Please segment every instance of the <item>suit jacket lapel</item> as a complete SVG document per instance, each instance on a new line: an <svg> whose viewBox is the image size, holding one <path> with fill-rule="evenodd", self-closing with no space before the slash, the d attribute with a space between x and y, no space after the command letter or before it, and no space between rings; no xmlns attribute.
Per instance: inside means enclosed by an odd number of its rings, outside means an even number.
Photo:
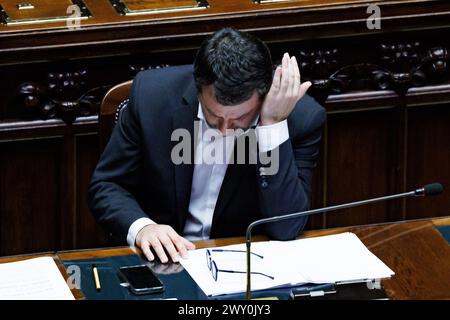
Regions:
<svg viewBox="0 0 450 320"><path fill-rule="evenodd" d="M189 132L190 154L190 162L174 165L175 179L175 186L176 204L178 216L179 228L178 232L182 233L186 219L186 215L188 211L191 189L194 164L194 142L196 138L194 130L194 121L197 119L198 107L197 91L193 81L188 87L183 96L183 105L175 110L172 116L172 122L173 130L180 129L184 129ZM181 142L181 141L172 141L172 147Z"/></svg>

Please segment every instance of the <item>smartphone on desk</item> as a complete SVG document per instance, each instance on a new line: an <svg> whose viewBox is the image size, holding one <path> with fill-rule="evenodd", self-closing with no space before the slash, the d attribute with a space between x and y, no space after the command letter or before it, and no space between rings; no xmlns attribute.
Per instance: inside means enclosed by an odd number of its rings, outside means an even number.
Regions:
<svg viewBox="0 0 450 320"><path fill-rule="evenodd" d="M123 280L127 282L129 286L130 291L137 295L140 295L154 293L159 293L164 291L163 283L159 279L148 266L144 265L137 265L135 266L127 266L119 268L119 273Z"/></svg>

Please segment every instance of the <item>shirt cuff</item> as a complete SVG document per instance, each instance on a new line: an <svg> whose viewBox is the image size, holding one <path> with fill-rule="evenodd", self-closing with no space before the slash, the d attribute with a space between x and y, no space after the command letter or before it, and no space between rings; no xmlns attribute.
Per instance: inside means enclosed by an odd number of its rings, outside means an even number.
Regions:
<svg viewBox="0 0 450 320"><path fill-rule="evenodd" d="M135 245L136 237L140 230L146 226L152 224L156 224L155 222L148 218L144 217L145 218L140 218L133 222L129 228L127 236L127 242L130 247L134 247Z"/></svg>
<svg viewBox="0 0 450 320"><path fill-rule="evenodd" d="M287 123L287 119L282 121L271 125L263 126L257 126L256 129L257 138L258 140L259 152L266 152L274 149L281 145L284 142L289 139L289 132Z"/></svg>

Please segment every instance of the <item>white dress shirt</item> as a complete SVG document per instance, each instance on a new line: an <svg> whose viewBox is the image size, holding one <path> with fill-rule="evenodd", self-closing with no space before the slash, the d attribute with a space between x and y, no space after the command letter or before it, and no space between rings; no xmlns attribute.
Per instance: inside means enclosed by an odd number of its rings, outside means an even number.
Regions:
<svg viewBox="0 0 450 320"><path fill-rule="evenodd" d="M188 215L186 221L182 236L192 241L209 239L213 215L219 194L226 172L231 153L234 147L235 140L233 135L225 136L221 136L215 129L211 129L205 120L201 104L199 104L198 113L197 115L200 120L195 153L194 168ZM260 152L266 152L274 149L290 138L286 119L275 124L267 126L256 126L256 134ZM130 246L134 246L137 234L144 226L157 223L148 218L140 218L133 222L128 231L127 242ZM222 161L210 161L211 150L219 148L217 144L223 148ZM258 119L256 119L252 125L256 125ZM214 136L215 139L210 138Z"/></svg>

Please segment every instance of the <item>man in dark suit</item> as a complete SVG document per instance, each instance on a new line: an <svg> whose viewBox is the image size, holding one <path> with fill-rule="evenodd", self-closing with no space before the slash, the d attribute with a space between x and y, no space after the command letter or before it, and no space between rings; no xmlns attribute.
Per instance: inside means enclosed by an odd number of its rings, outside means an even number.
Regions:
<svg viewBox="0 0 450 320"><path fill-rule="evenodd" d="M134 79L129 104L122 110L109 142L94 172L89 190L89 205L95 217L120 241L139 246L150 261L157 255L162 262L177 261L195 247L190 241L203 239L236 236L243 236L248 225L257 219L307 210L310 205L311 177L318 157L322 126L326 117L324 109L305 93L312 83L302 83L296 58L284 53L281 65L273 71L271 56L267 47L259 40L248 34L227 27L215 33L203 43L198 52L193 66L172 67L141 72ZM295 238L306 222L305 217L267 225L258 230L274 239L284 240Z"/></svg>

